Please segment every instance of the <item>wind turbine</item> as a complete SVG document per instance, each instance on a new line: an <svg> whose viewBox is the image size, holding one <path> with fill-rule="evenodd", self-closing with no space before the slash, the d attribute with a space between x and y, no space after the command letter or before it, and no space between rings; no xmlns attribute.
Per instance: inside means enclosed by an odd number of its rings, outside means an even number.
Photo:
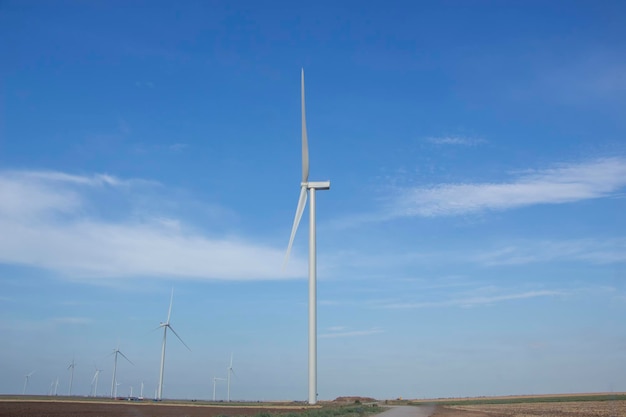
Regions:
<svg viewBox="0 0 626 417"><path fill-rule="evenodd" d="M180 337L175 331L170 324L171 313L173 300L173 287L172 289L170 303L167 320L166 322L161 322L158 328L163 328L164 330L162 346L162 350L160 368L160 373L158 389L158 393L157 400L161 400L162 398L163 383L166 342L167 331L168 327L186 348L191 351L191 350Z"/></svg>
<svg viewBox="0 0 626 417"><path fill-rule="evenodd" d="M71 396L72 392L73 377L74 373L75 364L74 357L73 357L72 361L69 365L67 369L69 370L71 369L70 379L69 388L69 394L67 395Z"/></svg>
<svg viewBox="0 0 626 417"><path fill-rule="evenodd" d="M233 355L231 352L230 364L228 368L227 369L227 387L228 385L227 392L227 401L230 402L230 389L231 373L234 374L233 365Z"/></svg>
<svg viewBox="0 0 626 417"><path fill-rule="evenodd" d="M216 401L216 385L217 381L224 381L227 379L215 377L213 379L213 401Z"/></svg>
<svg viewBox="0 0 626 417"><path fill-rule="evenodd" d="M125 358L128 362L134 365L133 362L128 359L119 349L119 344L113 351L110 356L114 355L114 365L112 378L111 397L111 398L115 398L116 396L116 374L117 362L118 354Z"/></svg>
<svg viewBox="0 0 626 417"><path fill-rule="evenodd" d="M54 391L54 396L57 396L58 389L59 383L59 377L56 378L56 379Z"/></svg>
<svg viewBox="0 0 626 417"><path fill-rule="evenodd" d="M24 384L23 393L22 395L25 395L26 393L27 388L30 377L37 371L33 371L26 375L25 376L25 380Z"/></svg>
<svg viewBox="0 0 626 417"><path fill-rule="evenodd" d="M97 390L99 375L102 370L97 368L97 366L95 366L95 373L92 379L92 382L91 382L93 389L93 396L96 397L97 395Z"/></svg>
<svg viewBox="0 0 626 417"><path fill-rule="evenodd" d="M316 190L329 190L331 181L313 182L309 181L309 165L308 140L306 126L305 101L304 71L302 68L301 77L301 106L302 128L302 177L300 195L284 263L287 264L295 236L306 205L307 192L310 196L309 219L309 353L308 357L309 373L309 387L308 400L309 404L316 404L317 400L317 335L316 292L316 233L315 200Z"/></svg>

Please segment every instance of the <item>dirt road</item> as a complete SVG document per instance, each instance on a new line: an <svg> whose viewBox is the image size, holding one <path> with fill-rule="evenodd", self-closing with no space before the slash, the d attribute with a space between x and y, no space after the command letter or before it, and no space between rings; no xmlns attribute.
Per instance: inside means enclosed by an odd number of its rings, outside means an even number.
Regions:
<svg viewBox="0 0 626 417"><path fill-rule="evenodd" d="M395 406L388 410L380 414L376 415L376 417L430 417L433 413L436 407L432 406L423 405L425 406Z"/></svg>

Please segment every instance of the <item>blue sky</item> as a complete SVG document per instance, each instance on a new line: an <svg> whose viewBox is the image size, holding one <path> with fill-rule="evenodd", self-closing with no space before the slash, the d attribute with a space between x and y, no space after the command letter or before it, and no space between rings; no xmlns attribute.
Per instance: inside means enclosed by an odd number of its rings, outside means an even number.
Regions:
<svg viewBox="0 0 626 417"><path fill-rule="evenodd" d="M225 377L230 355L235 355L231 398L258 400L307 398L307 228L300 228L288 268L281 270L299 192L300 174L300 69L305 67L311 180L331 180L332 189L318 193L318 392L321 400L343 395L411 398L626 390L626 284L626 121L626 33L621 2L312 2L148 2L0 2L0 318L0 393L22 393L24 376L34 370L27 392L44 394L59 377L59 394L68 392L70 363L75 356L74 394L88 395L95 367L102 368L98 394L109 394L115 346L134 362L118 364L119 392L137 392L142 381L151 396L157 384L162 333L154 330L166 318L170 292L174 288L172 325L192 350L168 338L164 397L211 398L214 377ZM225 383L218 384L217 398L226 397Z"/></svg>

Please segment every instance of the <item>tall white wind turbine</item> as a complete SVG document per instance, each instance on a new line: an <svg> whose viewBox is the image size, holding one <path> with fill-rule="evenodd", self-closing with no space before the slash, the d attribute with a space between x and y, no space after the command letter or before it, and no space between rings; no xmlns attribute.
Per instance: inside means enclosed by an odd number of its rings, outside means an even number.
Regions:
<svg viewBox="0 0 626 417"><path fill-rule="evenodd" d="M301 77L302 146L302 177L300 194L290 238L285 259L285 266L288 261L290 253L300 220L305 209L308 193L310 197L309 218L309 355L308 359L309 369L309 383L308 404L316 404L317 400L317 341L316 286L316 232L315 201L316 190L329 190L331 181L313 182L309 181L309 165L308 142L306 126L305 101L304 72L302 68Z"/></svg>
<svg viewBox="0 0 626 417"><path fill-rule="evenodd" d="M23 393L22 395L25 395L26 393L27 388L29 381L30 377L37 371L33 371L26 375L25 376L25 380L24 384Z"/></svg>
<svg viewBox="0 0 626 417"><path fill-rule="evenodd" d="M233 365L233 355L231 352L230 364L228 368L227 369L227 402L230 402L230 388L231 374L234 374Z"/></svg>
<svg viewBox="0 0 626 417"><path fill-rule="evenodd" d="M73 377L74 373L75 363L74 356L72 360L67 369L70 370L71 370L69 388L69 394L67 395L71 396L72 394Z"/></svg>
<svg viewBox="0 0 626 417"><path fill-rule="evenodd" d="M165 353L166 347L166 343L167 329L171 330L174 334L187 349L191 351L191 350L180 337L171 326L170 322L172 306L173 298L173 290L172 288L170 303L167 320L166 322L161 322L158 328L163 328L164 330L162 345L162 350L160 368L160 375L159 380L157 400L161 400L162 396L164 372Z"/></svg>
<svg viewBox="0 0 626 417"><path fill-rule="evenodd" d="M133 362L128 359L119 349L119 345L117 346L109 356L114 356L114 365L112 379L111 394L111 398L115 398L116 396L116 372L118 355L120 355L133 365L134 365Z"/></svg>

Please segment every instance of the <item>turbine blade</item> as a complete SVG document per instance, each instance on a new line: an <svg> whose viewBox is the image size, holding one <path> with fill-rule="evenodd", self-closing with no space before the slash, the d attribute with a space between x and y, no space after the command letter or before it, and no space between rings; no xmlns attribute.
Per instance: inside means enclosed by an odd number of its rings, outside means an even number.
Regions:
<svg viewBox="0 0 626 417"><path fill-rule="evenodd" d="M172 287L171 295L170 304L168 312L167 324L168 323L170 322L171 310L172 310L173 296L174 289Z"/></svg>
<svg viewBox="0 0 626 417"><path fill-rule="evenodd" d="M293 225L289 242L285 258L283 265L283 270L288 262L291 250L293 243L297 230L299 223L303 214L307 199L307 190L306 186L302 186Z"/></svg>
<svg viewBox="0 0 626 417"><path fill-rule="evenodd" d="M119 353L122 357L123 357L130 363L133 365L135 364L127 358L120 350Z"/></svg>
<svg viewBox="0 0 626 417"><path fill-rule="evenodd" d="M302 68L301 77L301 100L302 122L302 182L304 183L308 182L309 172L309 160L308 143L308 139L306 125L305 102L304 70Z"/></svg>
<svg viewBox="0 0 626 417"><path fill-rule="evenodd" d="M192 350L189 347L175 331L170 324L169 328L183 344L190 352Z"/></svg>

